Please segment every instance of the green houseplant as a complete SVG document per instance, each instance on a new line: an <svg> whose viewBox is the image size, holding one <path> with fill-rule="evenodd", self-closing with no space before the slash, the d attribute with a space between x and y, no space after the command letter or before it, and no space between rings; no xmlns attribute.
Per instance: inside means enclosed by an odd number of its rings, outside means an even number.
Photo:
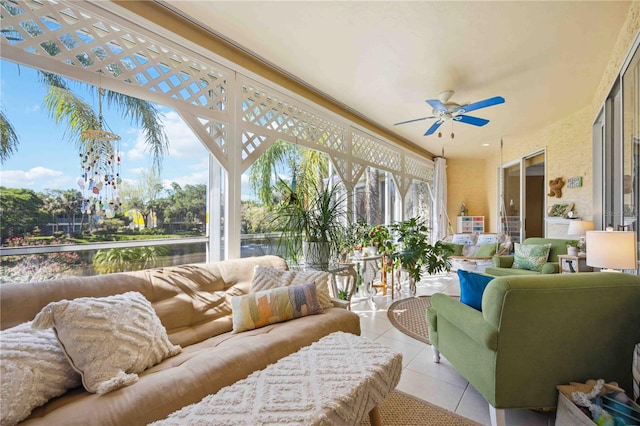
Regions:
<svg viewBox="0 0 640 426"><path fill-rule="evenodd" d="M345 226L343 235L339 239L339 259L341 262L345 262L350 253L358 250L362 250L363 245L364 235L367 231L367 224L361 220L356 222L352 222Z"/></svg>
<svg viewBox="0 0 640 426"><path fill-rule="evenodd" d="M574 256L577 256L579 251L579 241L577 240L568 240L567 242L566 240L567 248L567 254Z"/></svg>
<svg viewBox="0 0 640 426"><path fill-rule="evenodd" d="M282 194L282 200L275 208L273 212L273 219L282 233L279 242L279 248L283 249L286 257L296 262L303 260L305 265L315 269L327 270L329 262L332 257L337 257L340 252L348 224L346 220L346 193L341 185L337 183L326 183L321 179L306 179L292 180L291 184L280 178L274 190Z"/></svg>
<svg viewBox="0 0 640 426"><path fill-rule="evenodd" d="M451 270L451 265L449 259L452 251L445 243L438 241L433 245L429 243L428 236L428 229L424 221L415 217L407 220L394 223L390 225L390 229L397 240L397 244L392 254L393 261L396 269L403 269L409 274L411 292L415 292L415 284L421 279L423 271L430 275Z"/></svg>
<svg viewBox="0 0 640 426"><path fill-rule="evenodd" d="M378 254L392 253L394 247L393 246L392 238L390 228L384 225L373 225L367 233L368 239L368 243L370 246L375 248Z"/></svg>

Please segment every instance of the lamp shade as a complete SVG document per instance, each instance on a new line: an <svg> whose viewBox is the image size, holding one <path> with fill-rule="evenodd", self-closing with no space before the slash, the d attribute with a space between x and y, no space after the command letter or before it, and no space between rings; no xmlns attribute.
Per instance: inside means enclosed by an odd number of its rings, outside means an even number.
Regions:
<svg viewBox="0 0 640 426"><path fill-rule="evenodd" d="M588 249L586 257L586 261L587 265L594 267L610 269L637 269L637 238L635 231L590 231L586 233L586 241Z"/></svg>
<svg viewBox="0 0 640 426"><path fill-rule="evenodd" d="M568 235L583 236L585 235L587 231L591 231L594 230L594 225L593 221L577 220L571 220L567 232Z"/></svg>

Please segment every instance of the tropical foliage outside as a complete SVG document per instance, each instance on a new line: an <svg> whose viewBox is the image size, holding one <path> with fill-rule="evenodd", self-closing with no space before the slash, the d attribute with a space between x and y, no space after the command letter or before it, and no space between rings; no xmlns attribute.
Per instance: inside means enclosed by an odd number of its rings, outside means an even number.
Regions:
<svg viewBox="0 0 640 426"><path fill-rule="evenodd" d="M206 185L181 185L173 181L169 188L162 184L162 162L170 143L163 129L163 117L155 104L107 90L105 96L107 106L114 109L141 129L154 167L140 173L135 181L124 181L120 187L121 211L109 218L88 213L83 210L84 194L76 189L49 189L37 192L27 188L0 187L0 241L3 247L31 247L47 245L75 244L197 236L205 236L208 217ZM314 182L319 185L328 185L333 179L327 154L278 140L249 168L249 182L256 197L255 201L242 201L241 234L264 234L265 243L258 255L278 251L271 239L285 229L284 222L272 221L273 214L294 191L283 191L284 185L295 188L296 182ZM165 258L172 255L173 248L155 245L151 246L100 250L89 255L83 252L67 252L1 257L0 282L39 280L72 274L103 273L137 269L161 265ZM101 124L101 111L96 111L72 89L81 86L92 88L92 86L38 70L39 82L48 89L43 103L51 119L65 129L65 137L81 154L92 142L82 133ZM369 224L381 223L380 189L381 185L379 170L368 168L362 182L365 207L357 218ZM20 138L11 122L11 117L0 111L0 161L4 162L20 150ZM344 236L337 244L344 246Z"/></svg>

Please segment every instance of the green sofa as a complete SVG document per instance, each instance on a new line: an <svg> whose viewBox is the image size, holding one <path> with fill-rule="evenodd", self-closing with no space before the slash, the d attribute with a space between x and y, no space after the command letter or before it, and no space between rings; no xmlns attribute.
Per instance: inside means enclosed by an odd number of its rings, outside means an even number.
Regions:
<svg viewBox="0 0 640 426"><path fill-rule="evenodd" d="M616 381L628 392L632 392L632 356L635 344L640 343L640 277L623 273L597 272L592 273L558 274L498 277L489 282L482 296L482 311L475 310L456 299L440 293L431 296L431 306L427 310L429 334L434 350L434 361L439 362L440 352L490 404L492 424L504 424L504 408L556 408L557 400L556 385L602 378L608 381Z"/></svg>
<svg viewBox="0 0 640 426"><path fill-rule="evenodd" d="M515 256L511 255L493 256L492 260L494 267L487 267L483 273L494 276L519 275L534 275L558 273L560 270L558 255L562 255L567 254L567 240L563 239L539 238L527 238L521 244L551 244L551 248L549 253L548 262L542 268L540 272L536 271L512 268Z"/></svg>

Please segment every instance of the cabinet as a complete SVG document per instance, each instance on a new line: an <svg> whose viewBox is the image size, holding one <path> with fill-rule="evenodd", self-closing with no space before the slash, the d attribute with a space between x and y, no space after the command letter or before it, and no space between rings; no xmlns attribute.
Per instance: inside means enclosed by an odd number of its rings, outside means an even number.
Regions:
<svg viewBox="0 0 640 426"><path fill-rule="evenodd" d="M457 216L457 233L484 233L484 216Z"/></svg>
<svg viewBox="0 0 640 426"><path fill-rule="evenodd" d="M594 269L586 264L586 255L579 256L563 255L558 255L559 264L560 268L560 273L569 273L588 272L592 272Z"/></svg>

